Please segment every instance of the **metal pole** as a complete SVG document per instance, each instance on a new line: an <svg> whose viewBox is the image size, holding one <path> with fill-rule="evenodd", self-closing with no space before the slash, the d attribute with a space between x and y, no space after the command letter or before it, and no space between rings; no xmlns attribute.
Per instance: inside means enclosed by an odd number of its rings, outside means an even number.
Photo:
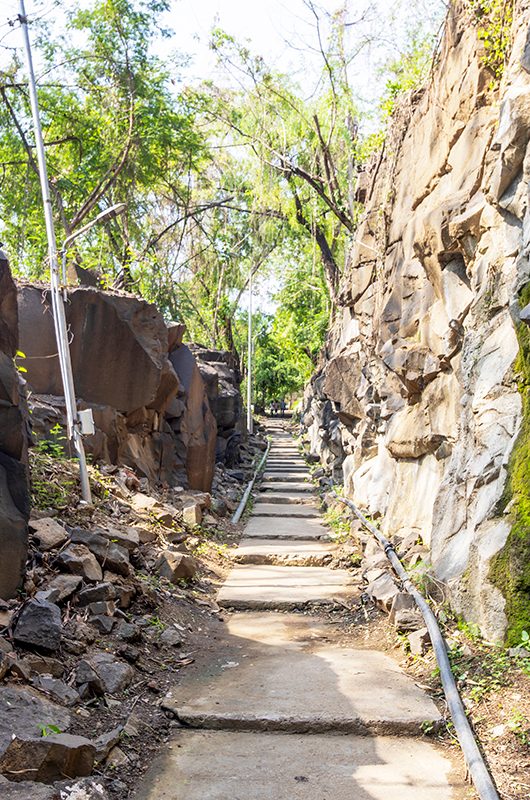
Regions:
<svg viewBox="0 0 530 800"><path fill-rule="evenodd" d="M66 406L68 436L71 440L79 462L79 467L82 499L88 503L92 502L86 459L79 422L68 339L68 334L63 300L60 291L58 256L43 139L41 126L35 77L25 9L24 0L19 0L20 13L19 18L23 34L29 77L29 87L36 148L47 235L50 266L50 278L52 306L59 361Z"/></svg>
<svg viewBox="0 0 530 800"><path fill-rule="evenodd" d="M248 326L248 346L247 369L247 427L249 434L253 433L252 397L252 371L253 367L252 358L252 343L253 339L252 332L252 303L253 281L253 270L251 264L249 275Z"/></svg>

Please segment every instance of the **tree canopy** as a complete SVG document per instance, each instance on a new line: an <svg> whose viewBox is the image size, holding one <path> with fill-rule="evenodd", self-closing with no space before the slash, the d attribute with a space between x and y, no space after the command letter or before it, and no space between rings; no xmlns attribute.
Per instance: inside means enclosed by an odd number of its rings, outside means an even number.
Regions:
<svg viewBox="0 0 530 800"><path fill-rule="evenodd" d="M40 65L39 98L56 225L59 242L115 203L126 203L124 216L95 226L75 243L68 256L69 281L129 290L157 303L167 317L186 322L189 338L242 355L246 348L247 317L243 300L251 273L260 293L273 286L270 312L255 312L256 390L262 401L301 389L317 361L336 298L344 256L362 211L357 192L358 174L370 149L350 81L350 64L359 42L352 48L345 31L353 25L344 6L328 17L325 35L321 10L310 0L304 0L312 16L322 70L316 92L308 99L292 77L270 67L260 56L219 28L212 31L211 44L227 79L222 86L207 82L186 87L180 80L184 59L177 54L164 59L155 54L155 43L171 34L158 23L170 0L94 0L87 8L64 2L65 27L57 34L43 20L30 30ZM15 54L0 83L1 232L16 273L32 279L47 278L46 240L32 130L27 81L19 54ZM424 38L417 36L406 53L388 63L388 102L420 80L430 52Z"/></svg>

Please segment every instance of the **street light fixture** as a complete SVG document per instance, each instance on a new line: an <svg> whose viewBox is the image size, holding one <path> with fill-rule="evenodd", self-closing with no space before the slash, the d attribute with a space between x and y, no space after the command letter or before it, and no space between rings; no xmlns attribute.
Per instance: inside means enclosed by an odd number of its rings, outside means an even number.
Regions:
<svg viewBox="0 0 530 800"><path fill-rule="evenodd" d="M104 210L100 213L91 221L76 231L70 234L64 241L61 248L62 272L62 276L63 284L66 285L66 253L71 244L80 236L87 232L101 222L113 219L124 213L127 207L126 203L118 203Z"/></svg>

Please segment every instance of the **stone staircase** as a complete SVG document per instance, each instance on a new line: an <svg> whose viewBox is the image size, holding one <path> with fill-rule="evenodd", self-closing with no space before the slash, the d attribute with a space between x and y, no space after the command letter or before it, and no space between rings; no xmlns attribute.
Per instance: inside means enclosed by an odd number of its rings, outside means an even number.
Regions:
<svg viewBox="0 0 530 800"><path fill-rule="evenodd" d="M176 736L170 752L152 766L137 795L137 800L284 800L300 798L307 800L456 800L470 795L455 775L448 753L421 735L424 729L442 724L440 714L430 697L400 670L396 662L380 651L347 647L337 636L336 628L323 613L325 607L354 600L360 591L348 571L330 568L335 548L322 521L305 462L287 431L271 424L274 440L261 486L242 540L234 555L235 564L218 595L218 604L230 611L214 663L183 680L164 700L164 706L172 711L185 728Z"/></svg>

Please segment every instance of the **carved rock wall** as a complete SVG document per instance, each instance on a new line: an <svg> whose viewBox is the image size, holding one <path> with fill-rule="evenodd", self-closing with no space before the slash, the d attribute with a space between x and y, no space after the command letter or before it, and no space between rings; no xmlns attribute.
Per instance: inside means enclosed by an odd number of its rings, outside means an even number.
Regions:
<svg viewBox="0 0 530 800"><path fill-rule="evenodd" d="M521 424L521 399L513 366L519 350L516 332L519 311L518 292L529 279L530 217L528 198L530 173L530 68L527 63L529 3L516 4L511 55L500 88L494 86L476 30L463 5L451 4L438 62L427 88L405 98L395 115L383 152L364 177L365 213L350 250L340 294L340 303L320 367L306 390L302 419L311 447L355 501L373 515L384 517L383 529L398 540L416 531L429 546L434 573L446 586L454 607L492 639L502 639L506 628L505 597L488 579L491 558L503 548L510 530L509 516L495 511L507 480L506 466Z"/></svg>
<svg viewBox="0 0 530 800"><path fill-rule="evenodd" d="M155 306L132 296L86 288L68 290L66 313L71 340L70 346L74 379L79 406L92 408L97 432L84 438L87 451L96 461L129 466L152 483L164 483L208 491L211 486L215 461L217 426L209 405L205 386L192 353L182 342L184 326L172 325L168 329L161 314ZM24 285L19 288L19 321L21 348L26 354L27 379L31 390L32 420L36 434L46 437L57 422L64 424L64 404L48 289L33 285Z"/></svg>
<svg viewBox="0 0 530 800"><path fill-rule="evenodd" d="M17 291L4 254L0 250L0 599L8 599L15 596L21 582L27 553L27 524L29 516L29 490L27 468L27 429L24 411L24 396L20 378L13 361L18 349Z"/></svg>

